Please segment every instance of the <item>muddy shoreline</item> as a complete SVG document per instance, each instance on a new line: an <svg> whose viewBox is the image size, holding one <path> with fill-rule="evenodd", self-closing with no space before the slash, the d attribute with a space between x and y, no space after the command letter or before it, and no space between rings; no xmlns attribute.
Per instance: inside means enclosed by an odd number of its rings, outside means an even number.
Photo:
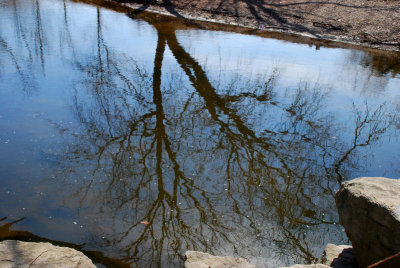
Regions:
<svg viewBox="0 0 400 268"><path fill-rule="evenodd" d="M324 45L328 42L338 42L346 46L359 46L390 51L400 52L400 2L396 1L366 0L359 1L337 0L330 1L322 0L317 2L298 0L267 1L245 0L228 1L220 0L216 1L198 0L155 0L151 1L135 0L88 0L84 2L110 5L118 6L135 16L142 16L142 13L154 13L174 17L199 28L232 30L237 32L250 33L260 35L286 34L289 39L303 39L309 42ZM214 26L204 25L212 22Z"/></svg>

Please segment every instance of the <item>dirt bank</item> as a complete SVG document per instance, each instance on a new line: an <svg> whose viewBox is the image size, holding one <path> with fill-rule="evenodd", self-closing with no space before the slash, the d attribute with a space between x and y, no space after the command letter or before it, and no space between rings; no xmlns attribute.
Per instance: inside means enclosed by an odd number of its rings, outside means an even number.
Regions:
<svg viewBox="0 0 400 268"><path fill-rule="evenodd" d="M169 15L184 19L191 19L209 21L238 26L265 31L282 32L324 40L337 41L388 50L400 51L400 1L391 0L309 0L188 0L108 0L130 6L138 12L147 11Z"/></svg>

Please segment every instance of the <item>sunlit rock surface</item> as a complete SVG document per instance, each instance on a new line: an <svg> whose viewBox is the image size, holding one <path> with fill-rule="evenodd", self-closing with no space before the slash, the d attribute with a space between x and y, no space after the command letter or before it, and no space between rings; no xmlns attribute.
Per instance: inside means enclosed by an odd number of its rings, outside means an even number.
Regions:
<svg viewBox="0 0 400 268"><path fill-rule="evenodd" d="M23 267L50 267L87 268L96 267L89 258L88 258L82 253L71 248L55 246L49 243L43 243L25 242L14 240L8 240L0 242L0 268Z"/></svg>
<svg viewBox="0 0 400 268"><path fill-rule="evenodd" d="M211 267L216 268L226 268L230 267L243 268L256 268L256 266L252 265L243 259L242 258L224 257L209 255L211 254L195 251L187 251L186 254L185 268L207 268Z"/></svg>
<svg viewBox="0 0 400 268"><path fill-rule="evenodd" d="M338 268L356 268L359 266L357 266L355 258L352 247L348 245L336 245L328 243L322 255L320 262L331 267Z"/></svg>
<svg viewBox="0 0 400 268"><path fill-rule="evenodd" d="M371 177L369 178L359 178L343 183L335 198L338 211L341 223L344 227L347 234L352 243L357 262L361 267L365 267L378 261L395 254L400 251L400 180L377 177ZM378 267L400 267L400 257L392 260Z"/></svg>

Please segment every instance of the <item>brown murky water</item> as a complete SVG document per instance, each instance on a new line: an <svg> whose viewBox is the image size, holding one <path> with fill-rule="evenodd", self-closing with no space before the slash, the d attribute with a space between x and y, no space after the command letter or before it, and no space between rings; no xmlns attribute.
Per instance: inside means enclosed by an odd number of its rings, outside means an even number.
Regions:
<svg viewBox="0 0 400 268"><path fill-rule="evenodd" d="M375 176L400 177L399 158L400 63L398 54L387 54L345 49L318 47L228 32L200 30L174 23L166 17L144 16L140 18L85 4L59 0L0 0L0 221L0 239L15 237L37 240L51 240L78 246L103 266L166 267L182 265L185 250L201 250L212 254L240 256L261 267L275 267L286 264L310 262L319 257L326 243L349 243L337 218L333 197L340 181L359 176Z"/></svg>

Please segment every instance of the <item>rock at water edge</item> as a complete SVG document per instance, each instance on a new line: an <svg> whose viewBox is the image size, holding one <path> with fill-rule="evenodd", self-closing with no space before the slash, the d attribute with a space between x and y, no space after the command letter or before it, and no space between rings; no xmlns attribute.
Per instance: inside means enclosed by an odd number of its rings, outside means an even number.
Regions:
<svg viewBox="0 0 400 268"><path fill-rule="evenodd" d="M55 246L49 243L43 243L25 242L14 240L8 240L0 242L0 267L3 268L28 267L54 268L58 267L69 268L94 268L96 267L89 258L82 253L72 248L62 247Z"/></svg>
<svg viewBox="0 0 400 268"><path fill-rule="evenodd" d="M352 243L356 259L360 267L365 267L392 255L397 254L400 250L400 180L374 177L368 178L358 178L344 183L336 194L335 199L341 224L344 226L346 233ZM392 260L378 267L400 267L400 257Z"/></svg>

